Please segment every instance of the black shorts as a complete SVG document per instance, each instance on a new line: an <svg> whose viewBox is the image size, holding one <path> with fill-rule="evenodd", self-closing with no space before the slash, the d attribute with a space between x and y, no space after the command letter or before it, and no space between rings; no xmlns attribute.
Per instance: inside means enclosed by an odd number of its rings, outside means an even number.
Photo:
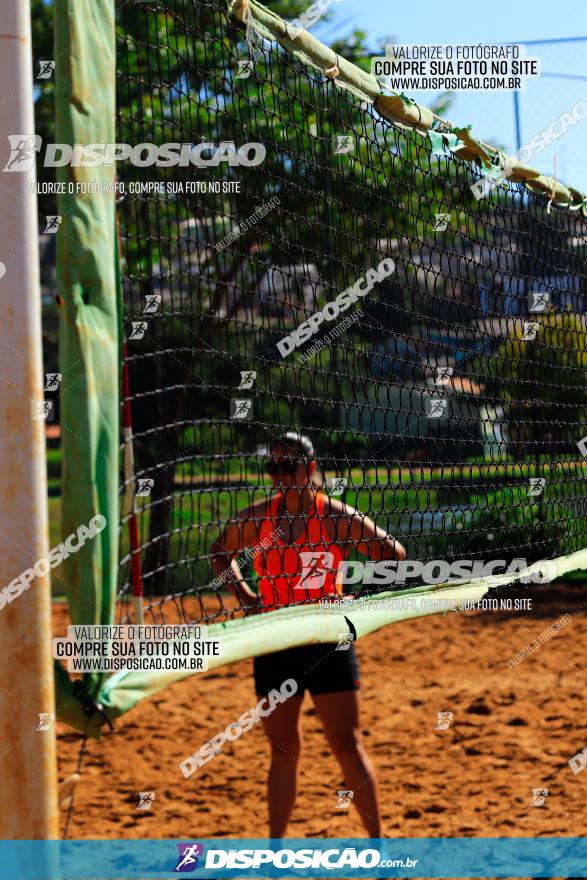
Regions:
<svg viewBox="0 0 587 880"><path fill-rule="evenodd" d="M294 679L298 685L297 695L302 696L307 688L311 694L323 694L360 689L359 666L354 646L351 642L348 650L336 650L336 644L316 644L292 648L254 658L254 677L257 696L267 696L272 689L279 690L286 679Z"/></svg>

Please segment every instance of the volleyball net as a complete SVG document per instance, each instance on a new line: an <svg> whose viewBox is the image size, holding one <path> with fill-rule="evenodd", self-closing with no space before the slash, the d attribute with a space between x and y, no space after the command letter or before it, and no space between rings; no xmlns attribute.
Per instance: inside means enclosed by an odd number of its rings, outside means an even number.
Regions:
<svg viewBox="0 0 587 880"><path fill-rule="evenodd" d="M283 33L284 48L267 28L278 20L254 3L229 12L223 3L174 3L168 12L125 5L120 12L118 138L125 143L174 143L179 165L128 169L125 180L156 186L138 195L127 193L119 204L136 477L150 493L138 505L143 589L150 610L155 617L173 596L179 610L196 597L206 621L225 620L236 613L210 567L210 546L239 511L273 492L264 469L272 440L292 427L311 436L324 477L324 489L370 517L405 544L410 559L501 558L551 559L585 547L585 465L577 444L587 431L586 340L582 279L587 226L583 212L558 205L574 197L535 195L525 185L495 176L497 154L467 162L472 136L468 129L455 131L408 100L389 98L394 113L407 111L414 124L384 117L386 95L373 102L366 73L355 67L355 80L342 81L343 61L321 70L310 46ZM123 595L128 597L132 574L127 553L122 562ZM474 184L489 180L495 183L480 199ZM245 555L247 576L256 578Z"/></svg>
<svg viewBox="0 0 587 880"><path fill-rule="evenodd" d="M480 142L469 127L448 123L442 102L431 110L388 90L371 75L361 42L350 40L329 48L256 2L170 0L166 3L121 4L116 18L116 140L133 146L132 162L119 163L118 223L121 327L125 338L123 412L125 432L117 619L129 622L138 603L149 621L194 621L220 626L232 646L222 662L313 640L333 641L344 618L318 613L314 598L294 592L288 608L251 616L213 566L214 543L244 509L271 497L275 490L266 469L274 439L293 429L310 437L321 470L321 491L355 508L405 545L410 561L557 561L559 575L587 564L587 473L582 442L587 434L587 332L584 283L587 219L584 195ZM364 614L359 634L410 615ZM371 596L391 589L358 579L351 592ZM254 553L243 553L238 564L255 589ZM151 687L139 673L125 677L137 691ZM484 595L489 581L469 581L474 595ZM283 4L291 18L302 11L302 3Z"/></svg>

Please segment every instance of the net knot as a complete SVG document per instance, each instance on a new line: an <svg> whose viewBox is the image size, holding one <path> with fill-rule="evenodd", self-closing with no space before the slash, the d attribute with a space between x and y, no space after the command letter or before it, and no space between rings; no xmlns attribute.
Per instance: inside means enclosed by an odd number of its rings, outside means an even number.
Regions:
<svg viewBox="0 0 587 880"><path fill-rule="evenodd" d="M94 714L99 714L103 720L107 722L111 730L115 730L111 720L105 712L102 704L94 700L88 692L87 688L82 681L77 680L73 684L75 698L82 704L83 712L87 719L88 723Z"/></svg>
<svg viewBox="0 0 587 880"><path fill-rule="evenodd" d="M229 4L229 12L245 25L245 37L249 58L256 62L257 56L257 49L255 43L257 33L255 27L255 23L249 0L232 0Z"/></svg>
<svg viewBox="0 0 587 880"><path fill-rule="evenodd" d="M324 70L324 75L334 80L338 75L339 77L340 72L338 64L338 56L335 56L336 60L334 64L330 67Z"/></svg>
<svg viewBox="0 0 587 880"><path fill-rule="evenodd" d="M572 202L567 206L569 211L581 211L587 217L587 196L583 196L579 193L577 193L577 196L581 196L579 200L575 202Z"/></svg>
<svg viewBox="0 0 587 880"><path fill-rule="evenodd" d="M336 65L334 66L329 68L324 71L324 74L328 77L332 78L336 78L339 74L340 73L339 69Z"/></svg>
<svg viewBox="0 0 587 880"><path fill-rule="evenodd" d="M249 0L232 0L229 4L229 11L236 17L240 20L244 22L247 18L247 14L250 14L249 4Z"/></svg>

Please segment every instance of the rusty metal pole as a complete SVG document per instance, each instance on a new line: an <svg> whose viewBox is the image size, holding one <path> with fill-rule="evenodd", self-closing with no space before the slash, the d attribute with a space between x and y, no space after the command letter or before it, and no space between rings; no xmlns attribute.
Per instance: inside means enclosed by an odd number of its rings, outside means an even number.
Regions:
<svg viewBox="0 0 587 880"><path fill-rule="evenodd" d="M37 199L28 189L35 183L35 158L30 0L1 0L0 5L0 508L0 791L3 797L0 812L0 839L57 839L58 831L55 724L39 731L40 715L55 713L54 685L51 652L51 601L48 565L41 562L48 555L48 526L44 419L35 420L35 403L43 400ZM37 570L24 592L19 576L36 566Z"/></svg>

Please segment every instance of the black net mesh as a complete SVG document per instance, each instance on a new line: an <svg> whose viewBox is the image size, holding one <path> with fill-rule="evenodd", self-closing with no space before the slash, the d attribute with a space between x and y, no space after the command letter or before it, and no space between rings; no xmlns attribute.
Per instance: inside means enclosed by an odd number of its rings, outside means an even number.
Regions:
<svg viewBox="0 0 587 880"><path fill-rule="evenodd" d="M586 339L584 279L587 226L579 213L557 207L513 184L498 187L478 202L470 187L480 176L473 165L451 155L433 156L428 138L393 126L366 104L270 42L258 40L251 69L244 27L228 15L224 2L170 1L119 5L118 140L125 143L215 145L198 151L208 166L120 165L126 192L119 204L124 321L127 339L141 567L146 607L156 619L172 614L214 622L248 612L221 574L234 555L252 592L259 590L259 558L266 566L264 592L278 563L268 553L278 552L295 587L296 547L338 549L345 558L379 557L365 545L385 543L339 525L354 509L402 542L410 559L547 559L572 552L586 546L586 481L578 443L587 433ZM275 438L288 430L301 430L313 443L319 468L317 509L291 513L266 470ZM278 343L386 260L396 268L337 316L328 315L308 340L282 356ZM259 165L238 165L226 144L262 144L267 154ZM132 589L126 510L122 528L121 590L127 603ZM283 531L255 555L244 549L260 544L269 522ZM133 195L131 183L163 183L165 190ZM288 602L315 601L317 591L291 590ZM299 449L273 449L273 458L300 458ZM278 11L296 13L294 2Z"/></svg>

